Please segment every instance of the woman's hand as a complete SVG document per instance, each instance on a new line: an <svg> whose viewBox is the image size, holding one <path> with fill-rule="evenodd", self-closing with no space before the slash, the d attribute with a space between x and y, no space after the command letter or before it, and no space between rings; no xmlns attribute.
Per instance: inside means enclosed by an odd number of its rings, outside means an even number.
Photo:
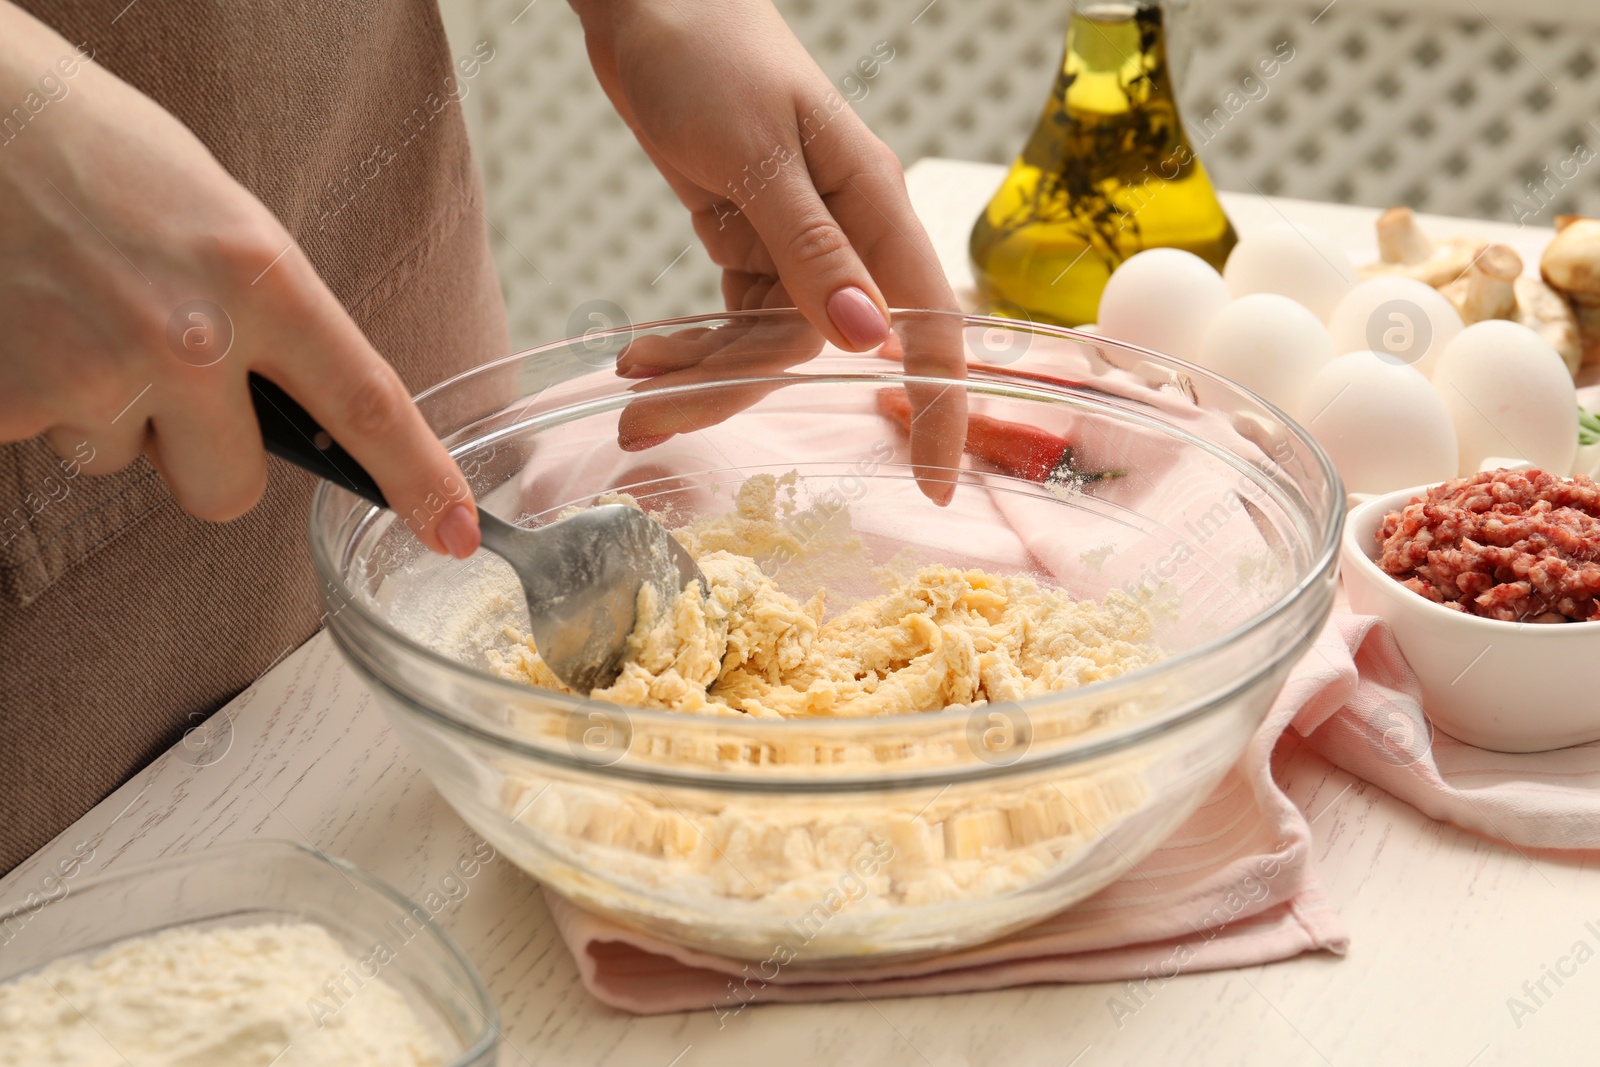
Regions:
<svg viewBox="0 0 1600 1067"><path fill-rule="evenodd" d="M825 339L846 350L864 351L889 340L888 306L956 310L955 298L906 193L900 162L854 114L768 2L761 0L572 0L583 22L592 64L608 96L693 217L694 228L723 275L724 298L730 309L795 306ZM957 388L927 387L911 392L917 411L911 457L928 495L941 503L949 499L964 437L965 393ZM908 372L952 379L965 376L960 330L924 326L921 337L902 337ZM619 362L619 374L661 377L662 385L690 372L705 358L692 346L633 345ZM680 431L681 405L645 406L626 431L642 442Z"/></svg>
<svg viewBox="0 0 1600 1067"><path fill-rule="evenodd" d="M0 102L32 101L21 132L0 134L0 406L0 441L17 441L43 434L62 457L94 457L82 466L89 474L113 472L147 453L184 509L205 520L224 521L249 510L263 491L267 466L246 378L252 370L276 382L303 404L369 472L427 547L464 557L478 542L474 502L460 471L412 404L398 376L368 342L270 211L231 177L193 134L153 101L82 56L69 42L4 0L0 0Z"/></svg>

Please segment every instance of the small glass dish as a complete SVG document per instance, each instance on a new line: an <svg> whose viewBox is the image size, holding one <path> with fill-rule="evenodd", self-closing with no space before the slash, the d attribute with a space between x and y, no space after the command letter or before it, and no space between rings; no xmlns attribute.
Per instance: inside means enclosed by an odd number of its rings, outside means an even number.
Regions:
<svg viewBox="0 0 1600 1067"><path fill-rule="evenodd" d="M66 877L53 879L50 890L0 913L0 984L16 979L50 963L71 957L89 957L122 941L178 927L210 928L305 922L323 927L357 961L371 955L378 941L394 942L402 929L410 939L382 967L379 977L402 995L451 1067L487 1067L496 1060L499 1032L497 1014L485 986L468 958L422 907L343 859L328 857L288 841L262 840L228 844L168 857L78 882Z"/></svg>

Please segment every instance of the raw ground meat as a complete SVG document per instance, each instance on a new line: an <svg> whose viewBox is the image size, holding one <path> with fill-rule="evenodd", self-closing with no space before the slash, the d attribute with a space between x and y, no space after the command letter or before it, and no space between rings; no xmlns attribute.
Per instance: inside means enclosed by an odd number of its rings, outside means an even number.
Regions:
<svg viewBox="0 0 1600 1067"><path fill-rule="evenodd" d="M1493 619L1535 623L1597 620L1597 597L1600 593L1600 486L1586 476L1563 478L1541 471L1496 470L1445 482L1386 516L1378 530L1379 566L1415 592L1449 608Z"/></svg>

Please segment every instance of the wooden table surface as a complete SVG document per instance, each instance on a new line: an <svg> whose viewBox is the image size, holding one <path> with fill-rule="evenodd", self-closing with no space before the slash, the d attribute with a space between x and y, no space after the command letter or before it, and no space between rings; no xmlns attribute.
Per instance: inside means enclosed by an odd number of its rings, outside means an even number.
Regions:
<svg viewBox="0 0 1600 1067"><path fill-rule="evenodd" d="M476 961L503 1015L503 1065L637 1065L643 1067L762 1064L961 1065L1257 1064L1298 1065L1442 1064L1457 1067L1592 1060L1600 963L1582 963L1533 1013L1514 1018L1507 1001L1590 935L1584 924L1600 920L1600 878L1583 855L1532 854L1435 822L1287 742L1278 759L1279 780L1312 821L1317 869L1353 936L1348 957L1313 956L1245 970L1183 975L1158 988L1136 1014L1118 1020L1107 1006L1121 985L1050 986L966 995L753 1008L720 1023L711 1011L637 1019L598 1004L585 993L533 879L501 859L487 865L438 919ZM409 894L422 895L471 850L476 839L435 792L323 633L289 655L208 723L213 745L198 756L180 747L166 753L0 883L0 901L14 901L34 889L49 867L83 841L96 846L84 876L172 853L252 837L289 838L350 859ZM970 221L999 181L998 167L929 160L912 167L907 181L955 283L969 286L963 247ZM1283 219L1333 232L1360 257L1370 253L1372 211L1230 195L1226 204L1240 231ZM1535 255L1549 233L1485 223L1438 223L1493 234Z"/></svg>

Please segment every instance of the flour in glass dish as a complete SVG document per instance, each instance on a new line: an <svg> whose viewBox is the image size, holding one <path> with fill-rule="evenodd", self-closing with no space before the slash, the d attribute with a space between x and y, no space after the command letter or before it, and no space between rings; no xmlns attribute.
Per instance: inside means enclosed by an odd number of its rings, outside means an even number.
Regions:
<svg viewBox="0 0 1600 1067"><path fill-rule="evenodd" d="M204 929L180 927L120 942L95 955L59 960L0 986L0 1067L335 1067L436 1067L444 1062L440 1049L398 991L378 978L359 977L358 964L324 928L309 923ZM324 985L342 982L344 992L335 1000Z"/></svg>

